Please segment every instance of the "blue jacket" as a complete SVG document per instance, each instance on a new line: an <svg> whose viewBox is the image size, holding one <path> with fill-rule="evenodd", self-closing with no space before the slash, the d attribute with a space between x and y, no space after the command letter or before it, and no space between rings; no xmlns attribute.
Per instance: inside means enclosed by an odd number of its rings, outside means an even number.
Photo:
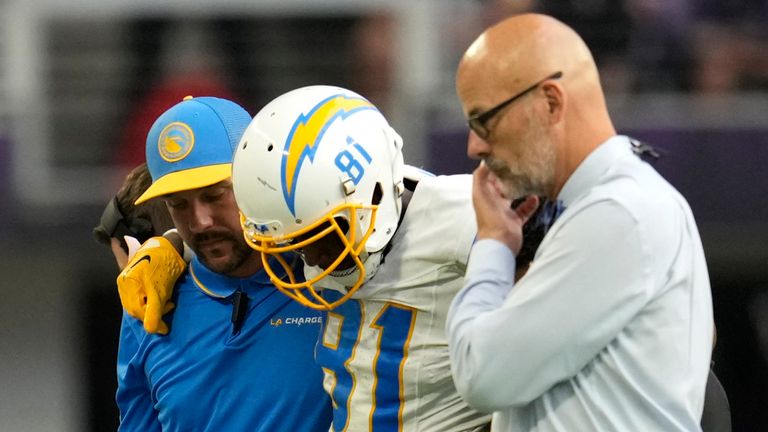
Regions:
<svg viewBox="0 0 768 432"><path fill-rule="evenodd" d="M314 363L313 352L320 328L320 314L293 301L276 290L263 270L247 279L232 278L210 271L195 258L177 284L174 295L176 309L164 317L171 330L167 336L146 334L140 321L124 314L122 324L118 357L118 389L116 398L120 411L120 431L293 431L327 431L331 422L331 403L322 386L322 370ZM238 290L248 296L247 309L240 330L233 333L233 299ZM302 275L299 262L294 269L295 274Z"/></svg>

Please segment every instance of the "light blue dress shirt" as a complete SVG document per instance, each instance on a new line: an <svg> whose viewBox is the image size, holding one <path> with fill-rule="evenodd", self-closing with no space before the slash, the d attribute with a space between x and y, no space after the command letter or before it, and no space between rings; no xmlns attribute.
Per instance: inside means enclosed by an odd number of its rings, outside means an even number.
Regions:
<svg viewBox="0 0 768 432"><path fill-rule="evenodd" d="M714 335L710 285L703 249L692 213L685 199L654 170L633 153L628 137L614 136L591 153L567 181L558 197L567 208L545 237L526 276L514 284L515 259L509 248L494 240L479 240L472 248L464 287L451 304L447 322L453 374L460 393L473 407L493 413L492 431L698 431Z"/></svg>

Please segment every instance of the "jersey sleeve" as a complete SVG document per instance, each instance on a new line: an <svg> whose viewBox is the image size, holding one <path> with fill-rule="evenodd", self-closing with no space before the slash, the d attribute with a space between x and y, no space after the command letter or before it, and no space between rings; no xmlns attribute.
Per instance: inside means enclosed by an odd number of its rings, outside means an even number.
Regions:
<svg viewBox="0 0 768 432"><path fill-rule="evenodd" d="M446 192L452 197L449 201L451 205L450 213L452 218L451 225L458 228L455 239L454 258L462 270L465 270L469 257L472 246L476 237L477 231L476 219L472 202L472 176L468 175L454 176L452 190Z"/></svg>
<svg viewBox="0 0 768 432"><path fill-rule="evenodd" d="M140 348L140 338L132 327L132 321L136 321L124 312L122 322L118 352L117 371L117 378L118 386L116 398L120 414L119 431L162 431L152 399L146 375L144 373L139 354Z"/></svg>
<svg viewBox="0 0 768 432"><path fill-rule="evenodd" d="M470 206L470 211L463 213L465 216L461 225L461 229L457 238L455 259L461 269L466 270L467 265L469 258L471 249L477 235L477 231L476 222L474 218L474 214Z"/></svg>

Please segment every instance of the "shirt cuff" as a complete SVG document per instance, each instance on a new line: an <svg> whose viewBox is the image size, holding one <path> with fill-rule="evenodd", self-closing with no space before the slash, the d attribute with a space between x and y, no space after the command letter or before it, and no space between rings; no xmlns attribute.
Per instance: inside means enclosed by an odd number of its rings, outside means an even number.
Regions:
<svg viewBox="0 0 768 432"><path fill-rule="evenodd" d="M482 279L490 279L510 282L509 287L514 282L514 278L516 267L516 260L514 255L508 247L499 241L492 239L483 239L475 242L472 247L466 273L467 278L482 275Z"/></svg>

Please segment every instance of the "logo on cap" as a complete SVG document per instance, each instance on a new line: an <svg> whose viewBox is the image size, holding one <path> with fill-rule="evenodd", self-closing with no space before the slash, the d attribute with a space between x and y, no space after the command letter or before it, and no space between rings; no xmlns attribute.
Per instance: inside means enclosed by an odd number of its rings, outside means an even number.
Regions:
<svg viewBox="0 0 768 432"><path fill-rule="evenodd" d="M184 123L178 122L174 122L167 125L160 134L158 140L158 147L159 153L163 159L169 162L176 162L186 157L191 151L194 145L194 135L190 127Z"/></svg>

